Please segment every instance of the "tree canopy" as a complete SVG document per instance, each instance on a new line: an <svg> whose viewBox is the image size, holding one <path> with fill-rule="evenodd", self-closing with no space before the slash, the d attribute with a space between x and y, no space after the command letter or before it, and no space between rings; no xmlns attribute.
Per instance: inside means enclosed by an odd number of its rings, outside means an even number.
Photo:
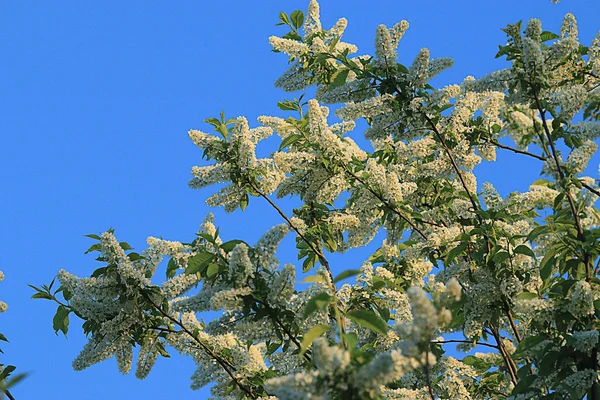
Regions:
<svg viewBox="0 0 600 400"><path fill-rule="evenodd" d="M348 21L341 17L331 28L322 27L318 2L311 0L307 12L279 13L283 36L269 38L274 51L289 57L289 67L275 83L291 97L277 104L289 117L260 116L254 128L245 117L227 118L225 114L204 120L215 132L188 131L208 163L192 168L191 189L215 188L205 202L211 206L251 212L253 202L267 202L282 219L255 243L221 239L217 221L209 214L194 237L182 242L149 236L146 249L137 253L112 230L88 235L100 267L84 278L61 269L52 284L34 287L34 297L54 301L59 305L52 322L55 331L65 333L76 319L90 340L72 364L77 371L115 356L120 372L129 373L136 357L135 376L145 379L157 360L173 351L192 357L198 368L191 376L193 390L210 384L214 399L582 399L600 399L598 368L600 300L600 216L596 204L600 192L597 179L584 175L600 136L600 34L588 45L580 44L575 16L566 14L559 32L546 31L537 18L504 27L507 39L496 55L510 62L510 67L444 87L433 87L432 79L453 65L450 58L433 58L425 47L406 65L399 62L397 47L410 26L407 21L377 27L374 55L359 55L356 45L341 40ZM536 160L541 177L527 188L502 197L491 182L478 182L474 167L495 161L498 151ZM331 254L372 247L371 256L358 268L333 274ZM299 263L281 265L276 256L278 245L288 235L295 239ZM280 137L279 149L265 158L256 154L261 141L275 134ZM286 211L279 199L292 196L301 205ZM5 365L0 378L5 383L13 368ZM205 323L202 314L216 311L219 316ZM295 276L301 271L311 275L299 284Z"/></svg>

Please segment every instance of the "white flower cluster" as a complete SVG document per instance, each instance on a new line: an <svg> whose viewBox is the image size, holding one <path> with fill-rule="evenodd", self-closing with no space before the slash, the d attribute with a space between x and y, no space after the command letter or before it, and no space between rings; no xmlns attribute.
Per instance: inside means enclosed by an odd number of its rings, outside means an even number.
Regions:
<svg viewBox="0 0 600 400"><path fill-rule="evenodd" d="M8 307L8 306L5 302L1 301L0 302L0 313L5 312L7 311ZM4 274L1 270L0 273L0 282L4 280Z"/></svg>
<svg viewBox="0 0 600 400"><path fill-rule="evenodd" d="M189 131L189 136L198 146L206 151L213 148L218 144L227 148L218 158L218 164L203 166L196 166L192 168L193 177L189 183L190 187L197 189L219 183L232 182L205 200L208 206L224 206L225 211L231 212L238 208L243 197L247 195L247 190L243 184L247 184L250 175L258 177L256 184L260 190L267 194L273 193L281 182L284 176L276 166L273 160L269 158L256 158L256 144L271 135L273 131L270 127L261 127L250 129L247 120L243 117L239 117L235 122L228 141L224 141L217 138L209 139L210 135L195 130ZM239 175L236 182L232 181L232 175Z"/></svg>
<svg viewBox="0 0 600 400"><path fill-rule="evenodd" d="M339 19L330 30L324 30L321 23L319 5L316 0L310 0L308 11L303 26L304 36L298 40L271 36L269 41L274 50L288 55L293 65L276 81L275 85L287 91L298 91L315 84L321 79L322 71L310 71L304 68L303 63L310 57L315 57L320 54L328 53L340 54L346 52L354 54L357 50L356 46L340 40L347 25L347 20L343 18ZM335 61L329 59L327 63L331 66L335 66Z"/></svg>
<svg viewBox="0 0 600 400"><path fill-rule="evenodd" d="M451 65L451 59L433 59L428 49L420 50L408 68L398 63L398 44L408 28L407 22L377 27L374 57L345 58L357 48L340 40L348 22L341 18L329 31L322 28L317 1L311 0L303 26L284 37L270 37L272 48L289 56L292 65L276 83L286 90L298 90L317 84L316 98L299 104L299 118L259 117L260 127L251 129L245 117L235 119L218 129L223 139L193 129L188 136L214 164L193 167L190 187L222 186L206 203L230 212L247 203L248 195L285 197L292 194L303 202L289 217L275 204L287 223L272 227L254 246L238 240L223 243L210 216L202 225L196 240L188 244L150 237L142 254L132 253L109 232L102 234L96 248L107 265L85 279L60 270L59 277L71 311L84 318L92 337L74 363L76 370L115 356L120 370L127 374L133 363L132 342L141 345L136 376L146 377L166 344L193 358L198 367L191 380L194 390L213 382L212 393L216 398L325 399L342 397L399 399L442 398L478 399L495 397L535 398L536 390L548 386L549 393L582 397L599 376L588 368L599 342L594 302L600 299L600 288L590 274L596 261L580 256L598 235L597 181L581 175L597 150L600 127L588 114L600 81L600 35L584 56L573 15L566 15L557 40L550 44L539 20L507 27L508 43L500 49L514 64L478 79L467 77L462 84L433 89L430 79ZM529 157L546 176L523 190L501 195L490 182L477 185L477 165L494 161L502 150ZM381 245L357 271L348 271L340 276L358 275L355 282L335 285L328 252L341 252L368 244L376 238ZM307 288L296 287L297 271L293 264L280 265L276 255L280 242L293 231L301 260L318 270ZM459 360L443 354L443 345L460 341L459 351L475 351L482 344L498 351ZM257 144L276 131L284 144L268 158L257 157ZM563 359L548 367L541 351L574 353L561 373L565 382L554 382ZM530 367L539 377L518 396L509 396ZM350 136L364 123L373 150L364 150ZM167 281L156 287L153 277L163 258L168 257ZM207 324L199 321L202 312L220 313ZM336 123L329 123L330 109L322 104L335 104ZM459 331L465 339L445 340L445 335ZM340 74L347 79L340 86L330 81ZM552 369L547 378L540 371Z"/></svg>

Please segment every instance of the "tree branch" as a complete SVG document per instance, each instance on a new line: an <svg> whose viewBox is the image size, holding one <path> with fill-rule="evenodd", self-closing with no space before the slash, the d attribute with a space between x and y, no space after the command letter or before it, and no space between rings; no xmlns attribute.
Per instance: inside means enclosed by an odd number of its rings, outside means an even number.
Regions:
<svg viewBox="0 0 600 400"><path fill-rule="evenodd" d="M426 113L422 114L430 125L433 131L440 142L452 165L462 185L466 192L475 211L479 210L478 204L476 203L465 182L460 169L454 159L450 150L434 122ZM481 218L477 213L477 218L481 223Z"/></svg>
<svg viewBox="0 0 600 400"><path fill-rule="evenodd" d="M488 142L500 148L524 155L537 159L541 161L547 161L546 157L529 152L521 150L505 145L493 140L488 140ZM600 191L583 182L580 182L582 186L599 197L600 197Z"/></svg>
<svg viewBox="0 0 600 400"><path fill-rule="evenodd" d="M257 396L253 393L251 388L248 388L240 383L231 370L235 371L235 367L225 360L220 357L211 349L194 335L185 325L162 309L162 307L155 303L146 293L142 292L143 296L165 317L178 326L189 336L211 357L221 366L230 377L239 389L247 394L253 399L257 399Z"/></svg>
<svg viewBox="0 0 600 400"><path fill-rule="evenodd" d="M252 189L267 201L310 248L318 257L320 262L325 268L328 274L330 286L330 288L334 294L338 291L334 283L334 278L329 263L320 249L314 246L296 226L292 222L282 210L263 192L251 181L247 180ZM334 301L330 303L330 315L338 324L340 334L340 339L345 347L345 342L341 336L341 334L345 334L345 328L343 322L343 318L337 306L337 299L334 299Z"/></svg>
<svg viewBox="0 0 600 400"><path fill-rule="evenodd" d="M351 171L345 165L344 167L347 173L360 183L364 185L370 193L371 193L381 201L397 215L411 226L411 228L417 232L423 239L427 240L426 234L419 229L413 222L385 200L382 196L373 190L366 182Z"/></svg>
<svg viewBox="0 0 600 400"><path fill-rule="evenodd" d="M501 338L498 330L495 326L491 325L490 328L493 336L496 342L501 355L506 365L508 373L509 373L512 383L516 386L518 382L517 373L517 369L515 364L511 357L506 351Z"/></svg>
<svg viewBox="0 0 600 400"><path fill-rule="evenodd" d="M470 341L464 340L434 340L429 343L440 344L458 343L473 344L481 346L484 346L496 349L499 349L499 347L495 345L487 343L480 342L476 342L474 343Z"/></svg>
<svg viewBox="0 0 600 400"><path fill-rule="evenodd" d="M547 137L560 179L565 180L565 175L562 169L554 143L545 116L545 111L542 106L534 86L532 84L532 90L536 104L542 120L542 124ZM584 233L574 200L568 188L564 190L574 218L579 240L584 241ZM589 257L587 251L584 255L584 262L586 270L586 281L591 283L592 276Z"/></svg>

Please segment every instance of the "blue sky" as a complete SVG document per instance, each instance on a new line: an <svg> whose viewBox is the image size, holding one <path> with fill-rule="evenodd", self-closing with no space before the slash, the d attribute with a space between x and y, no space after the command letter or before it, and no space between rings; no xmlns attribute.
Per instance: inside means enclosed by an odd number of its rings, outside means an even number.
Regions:
<svg viewBox="0 0 600 400"><path fill-rule="evenodd" d="M195 191L187 188L191 166L201 163L201 153L187 138L188 129L210 130L202 121L224 110L229 117L244 115L252 122L260 115L281 115L275 104L287 95L272 85L286 67L286 56L270 52L268 36L286 32L275 25L280 10L306 9L308 1L266 1L254 2L223 0L216 2L110 1L0 2L0 94L0 181L3 187L0 199L0 268L7 277L0 285L0 299L9 303L9 311L0 316L0 331L10 339L2 359L31 375L12 391L18 400L35 398L96 400L109 398L206 398L206 391L192 392L188 385L195 365L187 358L161 359L145 382L119 373L113 359L76 374L70 364L86 341L75 318L68 339L54 336L51 322L55 307L48 302L29 300L32 292L26 285L48 283L61 267L79 275L88 275L98 266L91 256L82 254L91 243L83 235L115 228L117 237L142 250L149 235L184 241L191 239L207 212L213 211L225 239L241 238L253 243L268 227L281 222L275 212L254 198L246 211L229 214L206 208L204 200L213 190ZM350 21L345 40L358 45L360 54L372 52L375 28L380 22L390 26L404 18L412 25L400 45L400 62L408 65L421 47L429 47L434 57L447 56L455 58L455 66L436 80L440 84L460 82L467 75L479 76L505 65L493 57L505 38L499 28L522 19L540 17L546 29L557 31L566 11L576 14L583 43L590 43L599 28L600 0L565 0L556 6L548 0L507 1L457 0L391 0L370 2L323 0L321 6L323 23L328 28L342 15ZM499 162L480 168L481 180L491 179L503 193L524 188L538 176L538 164L514 162L512 155L499 153ZM356 268L362 259L354 255L333 258L337 269ZM295 262L295 255L289 249L282 251L282 262ZM596 175L597 157L592 163L591 174Z"/></svg>

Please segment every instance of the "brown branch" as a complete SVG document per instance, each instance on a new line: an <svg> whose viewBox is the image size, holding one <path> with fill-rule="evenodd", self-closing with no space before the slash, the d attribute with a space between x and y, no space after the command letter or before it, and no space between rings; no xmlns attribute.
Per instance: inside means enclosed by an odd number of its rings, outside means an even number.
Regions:
<svg viewBox="0 0 600 400"><path fill-rule="evenodd" d="M11 393L8 389L2 389L2 390L6 396L7 396L9 400L15 400L15 399Z"/></svg>
<svg viewBox="0 0 600 400"><path fill-rule="evenodd" d="M500 148L514 152L520 154L529 156L537 159L542 161L546 161L546 157L535 154L527 151L521 150L505 145L502 144L495 140L491 139L486 139L487 142L492 144Z"/></svg>
<svg viewBox="0 0 600 400"><path fill-rule="evenodd" d="M162 332L173 333L178 333L180 332L171 329L160 327L153 327L149 328L152 329Z"/></svg>
<svg viewBox="0 0 600 400"><path fill-rule="evenodd" d="M431 119L425 112L423 115L430 125L433 131L434 132L448 157L462 185L466 192L473 207L475 211L479 210L479 207L475 201L466 184L463 177L460 169L454 159L450 150L434 122ZM477 218L481 223L481 218L477 213Z"/></svg>
<svg viewBox="0 0 600 400"><path fill-rule="evenodd" d="M423 113L424 117L428 122L433 130L445 151L465 190L475 211L479 210L479 208L468 188L462 176L461 171L454 159L449 148L434 122L431 119L427 114ZM498 347L506 365L512 381L515 386L518 382L516 365L509 354L507 352L499 336L498 330L495 326L491 325L491 328ZM486 243L489 253L491 249L489 239L485 233L483 236ZM515 330L515 335L520 338L520 336L514 325L514 320L513 323L513 330ZM512 316L508 310L506 310L509 320L512 320ZM476 214L477 219L481 224L482 220L480 215Z"/></svg>
<svg viewBox="0 0 600 400"><path fill-rule="evenodd" d="M263 192L251 181L247 179L247 182L253 190L266 200L280 215L287 223L310 248L318 257L320 262L325 268L329 277L330 288L334 294L338 291L334 282L334 278L329 263L320 249L314 246L296 226L292 222L282 210ZM343 319L336 304L337 300L330 304L330 315L338 324L341 339L345 347L345 341L341 338L341 334L345 334L345 328L343 323Z"/></svg>
<svg viewBox="0 0 600 400"><path fill-rule="evenodd" d="M595 347L592 351L591 358L591 366L594 371L598 370L597 365L598 365L597 360L598 352L596 348ZM590 393L590 400L598 400L597 391L597 383L598 382L594 381L591 388Z"/></svg>
<svg viewBox="0 0 600 400"><path fill-rule="evenodd" d="M301 349L301 345L297 338L293 334L279 319L278 320L274 314L275 309L272 308L267 304L259 300L257 301L262 304L266 308L273 323L279 326L290 339L297 347L299 349ZM307 350L303 355L308 362L312 362L311 357L307 354L311 350Z"/></svg>
<svg viewBox="0 0 600 400"><path fill-rule="evenodd" d="M431 400L435 400L435 397L432 389L431 382L430 372L429 353L429 346L428 346L426 354L425 372L427 388L428 389L428 393L431 398Z"/></svg>
<svg viewBox="0 0 600 400"><path fill-rule="evenodd" d="M331 280L333 285L333 276L328 262L321 250L316 247L313 243L308 240L302 232L298 229L281 209L263 192L257 188L255 184L248 180L248 182L252 189L267 201L280 215L287 223L299 236L310 248L319 258L319 260L326 269Z"/></svg>
<svg viewBox="0 0 600 400"><path fill-rule="evenodd" d="M515 337L519 343L523 340L522 339L520 335L516 325L513 317L507 304L505 304L506 309L505 311L509 320L510 324L515 335Z"/></svg>
<svg viewBox="0 0 600 400"><path fill-rule="evenodd" d="M600 197L600 191L596 190L598 189L593 188L587 184L583 182L581 182L582 186L591 192L595 194L595 195Z"/></svg>
<svg viewBox="0 0 600 400"><path fill-rule="evenodd" d="M542 106L537 93L535 89L532 90L536 104L542 120L542 124L548 140L554 161L555 161L558 173L561 180L565 180L565 175L562 169L554 143L545 116L545 111ZM577 230L579 240L584 241L584 233L574 200L568 188L564 190L572 213ZM590 282L592 278L589 258L589 254L586 252L584 256L584 260L586 271L586 278L587 282Z"/></svg>
<svg viewBox="0 0 600 400"><path fill-rule="evenodd" d="M542 125L546 134L551 150L551 154L555 162L560 179L563 180L565 179L565 175L560 162L558 158L558 153L555 147L553 139L547 123L545 115L545 111L542 106L536 91L534 88L533 93L536 104L542 120ZM568 191L565 191L566 195L568 199L575 221L578 233L578 235L583 236L583 230L581 226L577 212L572 197Z"/></svg>
<svg viewBox="0 0 600 400"><path fill-rule="evenodd" d="M423 239L427 240L426 234L421 231L414 223L390 204L379 194L372 189L366 182L351 171L345 166L344 167L347 173L360 183L364 185L370 193L371 193L381 201L397 215L402 219L408 223Z"/></svg>
<svg viewBox="0 0 600 400"><path fill-rule="evenodd" d="M541 161L547 161L547 157L546 157L529 152L521 150L505 145L493 140L488 140L488 142L500 148L531 157L537 159ZM581 185L589 191L600 197L600 191L581 181Z"/></svg>
<svg viewBox="0 0 600 400"><path fill-rule="evenodd" d="M437 340L431 341L429 342L435 344L439 344L458 343L473 344L475 345L484 346L496 349L499 349L499 347L495 345L487 343L479 342L474 342L476 343L466 340L456 340L452 339L454 340Z"/></svg>
<svg viewBox="0 0 600 400"><path fill-rule="evenodd" d="M155 303L146 293L142 292L143 296L165 317L178 326L187 334L211 357L221 366L230 377L239 389L247 394L253 399L257 399L257 396L253 393L251 388L246 387L240 383L231 370L236 371L235 367L226 360L223 359L219 356L188 329L185 325L162 309L162 307Z"/></svg>
<svg viewBox="0 0 600 400"><path fill-rule="evenodd" d="M498 330L495 326L491 325L490 328L493 336L496 342L501 355L506 365L508 373L509 373L512 383L516 386L518 382L516 365L514 365L514 361L511 357L507 352L504 346L501 338L499 334Z"/></svg>

